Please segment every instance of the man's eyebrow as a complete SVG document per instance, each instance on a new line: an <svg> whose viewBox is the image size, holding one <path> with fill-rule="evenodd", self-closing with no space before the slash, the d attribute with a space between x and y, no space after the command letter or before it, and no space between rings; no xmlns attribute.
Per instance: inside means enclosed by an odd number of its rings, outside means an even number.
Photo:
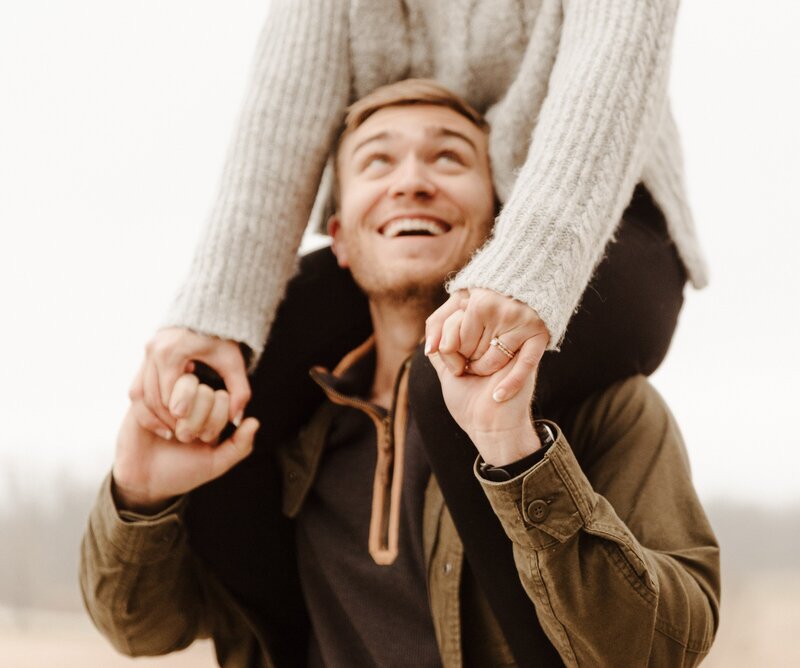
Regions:
<svg viewBox="0 0 800 668"><path fill-rule="evenodd" d="M453 137L461 140L469 144L476 153L478 152L477 147L473 140L466 135L460 132L444 126L434 126L425 129L425 134L434 138L449 137ZM390 139L395 136L395 133L388 131L381 131L362 140L352 149L352 154L354 154L365 145L372 142Z"/></svg>
<svg viewBox="0 0 800 668"><path fill-rule="evenodd" d="M366 138L360 142L353 148L352 153L354 154L361 148L365 145L371 142L376 141L388 139L391 137L392 133L386 131L382 131Z"/></svg>
<svg viewBox="0 0 800 668"><path fill-rule="evenodd" d="M478 150L476 144L466 135L455 130L442 126L426 128L426 134L436 137L453 137L458 138L468 143L477 154Z"/></svg>

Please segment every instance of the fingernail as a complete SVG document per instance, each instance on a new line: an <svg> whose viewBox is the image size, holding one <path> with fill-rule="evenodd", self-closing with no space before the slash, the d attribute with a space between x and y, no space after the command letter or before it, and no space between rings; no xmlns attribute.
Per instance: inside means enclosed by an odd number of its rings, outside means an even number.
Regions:
<svg viewBox="0 0 800 668"><path fill-rule="evenodd" d="M183 417L185 410L185 404L183 401L179 401L172 407L171 412L175 417Z"/></svg>
<svg viewBox="0 0 800 668"><path fill-rule="evenodd" d="M506 390L503 388L499 388L492 394L493 398L497 403L502 402L506 398L507 394Z"/></svg>
<svg viewBox="0 0 800 668"><path fill-rule="evenodd" d="M172 432L169 430L158 430L158 435L163 439L168 441L172 439Z"/></svg>
<svg viewBox="0 0 800 668"><path fill-rule="evenodd" d="M429 355L432 348L432 340L429 336L425 341L424 352L425 355Z"/></svg>
<svg viewBox="0 0 800 668"><path fill-rule="evenodd" d="M243 417L243 413L241 412L235 416L232 421L235 427L239 427L242 421Z"/></svg>

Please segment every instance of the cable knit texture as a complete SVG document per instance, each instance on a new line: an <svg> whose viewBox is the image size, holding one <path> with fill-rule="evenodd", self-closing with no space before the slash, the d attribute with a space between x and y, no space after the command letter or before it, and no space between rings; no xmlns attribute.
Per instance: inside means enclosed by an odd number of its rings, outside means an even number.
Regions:
<svg viewBox="0 0 800 668"><path fill-rule="evenodd" d="M448 290L485 287L527 303L539 313L551 333L551 347L556 349L638 181L643 181L665 214L670 232L694 286L702 287L708 279L685 194L680 145L666 92L678 0L395 0L272 0L238 127L226 163L218 198L199 244L187 281L179 292L165 323L248 343L258 359L286 285L295 269L297 250L318 191L329 147L348 104L379 86L409 77L433 77L485 112L491 125L490 149L495 187L503 204L492 238L448 284Z"/></svg>

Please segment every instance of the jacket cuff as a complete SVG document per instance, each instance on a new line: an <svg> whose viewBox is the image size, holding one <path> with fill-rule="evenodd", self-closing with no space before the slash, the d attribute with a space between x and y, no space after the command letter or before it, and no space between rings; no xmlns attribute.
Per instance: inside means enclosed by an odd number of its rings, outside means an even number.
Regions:
<svg viewBox="0 0 800 668"><path fill-rule="evenodd" d="M551 422L547 422L555 435L555 441L545 454L542 460L526 472L508 481L498 483L486 480L479 475L478 464L480 460L476 461L474 471L494 511L500 520L506 533L512 542L528 549L538 550L569 540L586 524L596 506L596 495L577 462L567 441L558 426Z"/></svg>
<svg viewBox="0 0 800 668"><path fill-rule="evenodd" d="M109 473L102 485L96 509L95 518L99 523L99 535L106 537L108 551L115 560L126 564L143 565L157 562L164 558L177 543L183 539L185 533L182 518L183 510L187 502L184 495L155 515L147 516L134 512L117 509L112 492L112 477Z"/></svg>

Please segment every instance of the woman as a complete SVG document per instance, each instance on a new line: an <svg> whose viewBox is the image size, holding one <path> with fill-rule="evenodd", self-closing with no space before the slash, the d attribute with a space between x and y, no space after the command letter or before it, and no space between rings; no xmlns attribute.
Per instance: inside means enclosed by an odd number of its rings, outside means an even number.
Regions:
<svg viewBox="0 0 800 668"><path fill-rule="evenodd" d="M488 341L498 337L511 355L533 338L534 360L546 349L562 352L544 357L537 396L540 402L571 400L629 373L652 372L664 356L680 309L685 275L698 288L707 280L684 191L679 141L665 93L677 2L518 0L443 1L274 0L256 55L253 77L223 176L219 197L197 250L189 277L178 294L163 329L153 340L134 389L143 392L156 424L170 431L175 418L164 405L175 380L194 359L206 362L221 374L231 393L231 417L238 417L249 397L239 342L249 348L251 367L258 361L288 280L295 269L297 247L317 194L325 162L346 105L377 86L411 76L436 78L488 116L495 188L502 204L491 240L449 284L451 299L430 319L428 345L435 350L444 319L458 309L465 310L461 354L466 361L491 351L495 361L488 374L509 357ZM298 324L315 309L312 293L282 306L285 315L296 311ZM351 318L343 307L342 322Z"/></svg>

